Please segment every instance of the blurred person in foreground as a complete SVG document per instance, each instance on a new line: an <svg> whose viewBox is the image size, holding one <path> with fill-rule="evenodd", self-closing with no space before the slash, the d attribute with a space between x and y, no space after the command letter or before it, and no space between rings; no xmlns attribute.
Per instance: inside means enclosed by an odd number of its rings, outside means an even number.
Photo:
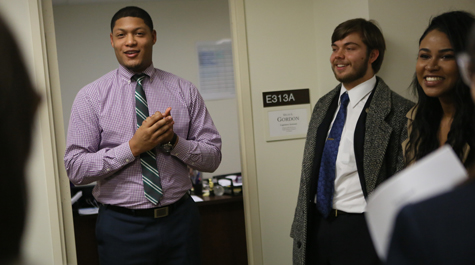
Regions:
<svg viewBox="0 0 475 265"><path fill-rule="evenodd" d="M3 57L0 61L0 145L3 149L0 153L0 201L2 201L2 210L0 214L0 264L19 264L22 237L26 219L27 201L27 186L25 180L25 170L29 155L35 114L40 101L40 97L33 88L17 44L11 32L5 22L0 17L0 48L3 52Z"/></svg>
<svg viewBox="0 0 475 265"><path fill-rule="evenodd" d="M391 265L403 265L407 264L422 265L436 265L440 264L449 265L455 264L460 265L475 265L475 230L473 220L475 220L475 168L472 160L472 164L469 168L469 180L451 191L424 201L406 206L401 211L397 217L393 233L386 264ZM470 32L466 52L462 52L457 55L457 60L461 74L466 85L470 87L471 93L471 100L475 101L475 25L473 25Z"/></svg>

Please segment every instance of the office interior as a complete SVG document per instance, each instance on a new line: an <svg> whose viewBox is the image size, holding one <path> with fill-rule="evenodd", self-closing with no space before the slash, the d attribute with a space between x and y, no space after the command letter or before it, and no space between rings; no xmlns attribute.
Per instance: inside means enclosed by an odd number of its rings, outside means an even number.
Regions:
<svg viewBox="0 0 475 265"><path fill-rule="evenodd" d="M475 13L475 2L468 0L387 0L333 0L158 0L106 3L118 7L131 4L146 7L165 5L174 10L195 10L181 19L170 31L169 45L180 45L173 42L183 37L175 34L191 35L192 23L184 21L195 18L199 10L204 13L218 6L227 16L229 33L225 36L206 35L206 40L231 37L233 44L236 98L219 102L206 102L214 119L219 130L236 132L231 143L223 136L223 152L237 156L238 163L230 162L229 168L215 174L241 171L243 176L243 196L248 264L292 264L292 241L289 235L299 188L300 170L305 140L301 138L278 141L268 141L266 135L266 113L262 101L262 92L306 88L310 89L311 105L337 84L329 66L331 32L338 24L350 18L360 17L376 20L382 29L387 45L387 50L382 68L379 74L393 90L408 98L412 97L408 89L414 71L419 38L432 16L451 10L464 10ZM60 38L55 31L56 11L51 0L8 0L0 2L0 11L10 24L19 42L34 83L44 98L38 114L28 172L29 196L30 205L23 245L23 255L37 264L77 264L73 221L68 180L62 162L65 143L66 113L71 103L64 99L61 60ZM101 60L115 60L112 49L100 53L99 65L87 64L83 70L92 72L75 76L75 90L116 67L115 61L110 63ZM155 47L154 63L157 68L162 66L161 60L173 63L164 70L177 72L190 65L186 60L191 58L195 52L188 50L190 58L177 52L157 53L159 48ZM77 56L84 58L90 51L87 46L109 45L108 35L94 38L87 34L77 45ZM93 28L110 22L110 14L93 18L85 17L83 22ZM228 119L219 116L222 109L234 111L232 125L227 125ZM184 77L198 85L198 75L185 69ZM88 64L86 58L77 62ZM161 26L159 16L156 25ZM86 6L77 5L78 10Z"/></svg>

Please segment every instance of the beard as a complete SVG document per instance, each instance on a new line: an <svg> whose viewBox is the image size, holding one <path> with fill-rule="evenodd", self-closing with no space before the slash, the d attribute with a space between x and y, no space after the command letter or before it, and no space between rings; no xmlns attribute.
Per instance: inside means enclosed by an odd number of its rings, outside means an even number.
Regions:
<svg viewBox="0 0 475 265"><path fill-rule="evenodd" d="M344 75L339 76L335 71L334 67L332 67L332 72L333 70L336 79L340 82L345 84L346 83L350 83L361 78L366 74L368 67L369 56L367 56L363 62L362 64L353 65L353 68L354 72L348 73Z"/></svg>

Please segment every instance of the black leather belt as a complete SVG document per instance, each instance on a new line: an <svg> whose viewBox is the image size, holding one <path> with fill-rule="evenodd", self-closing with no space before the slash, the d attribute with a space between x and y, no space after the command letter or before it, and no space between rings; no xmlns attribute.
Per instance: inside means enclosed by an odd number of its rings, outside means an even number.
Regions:
<svg viewBox="0 0 475 265"><path fill-rule="evenodd" d="M329 217L337 217L343 215L360 215L363 213L350 213L335 209L332 209L330 212Z"/></svg>
<svg viewBox="0 0 475 265"><path fill-rule="evenodd" d="M349 213L339 210L335 209L331 209L333 210L330 212L330 214L335 216L336 217L339 215L344 215L349 214Z"/></svg>
<svg viewBox="0 0 475 265"><path fill-rule="evenodd" d="M112 205L105 205L106 209L110 209L110 210L129 215L136 216L145 217L160 218L165 217L169 215L178 207L185 201L189 198L189 194L185 192L185 195L179 199L179 200L172 204L160 207L155 208L143 209L130 209L123 207Z"/></svg>

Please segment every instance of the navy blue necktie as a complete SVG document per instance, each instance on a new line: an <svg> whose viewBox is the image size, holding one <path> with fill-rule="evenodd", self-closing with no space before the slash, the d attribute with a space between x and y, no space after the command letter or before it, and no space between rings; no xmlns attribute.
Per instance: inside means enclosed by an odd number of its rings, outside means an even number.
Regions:
<svg viewBox="0 0 475 265"><path fill-rule="evenodd" d="M346 118L347 107L349 100L348 93L346 92L340 96L340 108L334 122L325 144L322 155L317 187L317 208L322 215L327 218L332 208L333 196L334 190L335 172L336 170L335 165L339 147L342 132Z"/></svg>
<svg viewBox="0 0 475 265"><path fill-rule="evenodd" d="M142 177L144 188L144 194L147 199L151 202L156 205L160 200L163 194L160 178L158 172L156 158L155 148L150 150L141 154L140 153L140 158L142 170ZM148 75L144 74L136 74L131 78L137 82L135 94L136 102L137 129L141 126L143 121L149 116L148 106L144 90L142 85L143 79Z"/></svg>

